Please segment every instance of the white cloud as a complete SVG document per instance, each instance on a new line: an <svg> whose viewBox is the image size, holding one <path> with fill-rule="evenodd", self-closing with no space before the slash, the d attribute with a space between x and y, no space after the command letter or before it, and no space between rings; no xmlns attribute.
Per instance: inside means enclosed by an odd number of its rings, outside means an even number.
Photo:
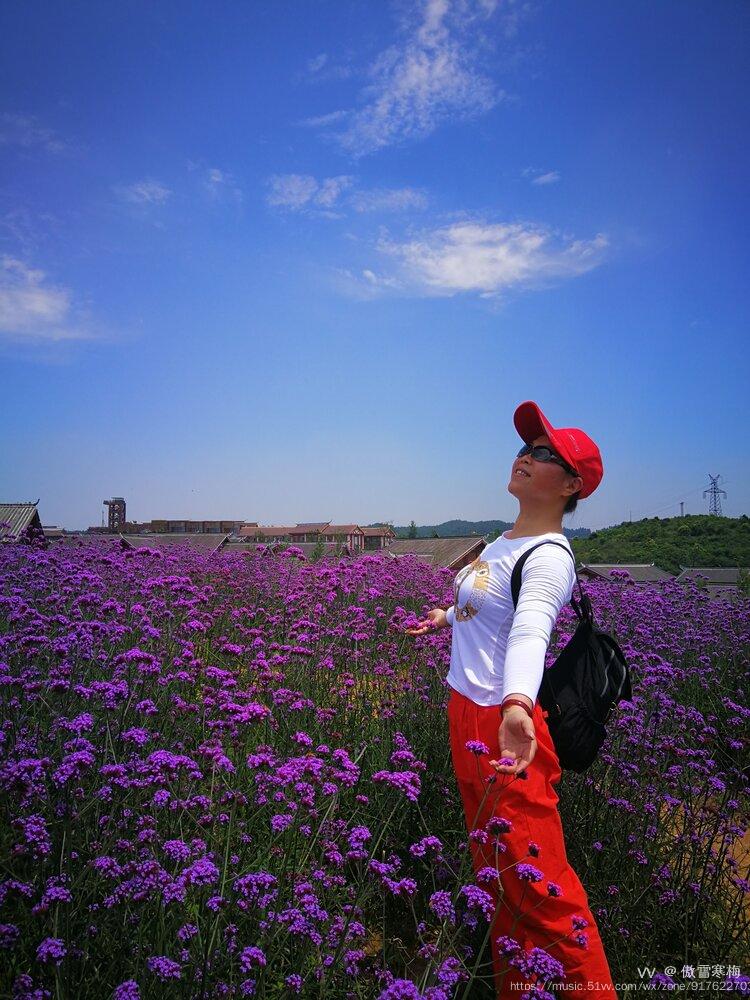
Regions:
<svg viewBox="0 0 750 1000"><path fill-rule="evenodd" d="M352 75L352 71L351 67L342 63L336 64L332 64L327 53L323 52L309 59L306 64L307 74L306 78L308 82L316 82L337 79L345 79Z"/></svg>
<svg viewBox="0 0 750 1000"><path fill-rule="evenodd" d="M318 187L318 183L314 177L308 175L292 174L285 175L275 175L270 178L269 183L271 189L267 197L267 201L269 205L293 209L300 208L309 201Z"/></svg>
<svg viewBox="0 0 750 1000"><path fill-rule="evenodd" d="M268 182L270 190L267 196L267 203L272 206L293 210L313 208L330 209L337 201L341 193L353 183L354 178L349 175L341 175L324 179L319 182L312 175L296 174L286 174L282 175L273 175Z"/></svg>
<svg viewBox="0 0 750 1000"><path fill-rule="evenodd" d="M351 203L355 210L359 212L390 211L400 211L408 209L422 209L426 207L428 199L423 191L409 187L397 189L389 189L383 188L355 191L351 197Z"/></svg>
<svg viewBox="0 0 750 1000"><path fill-rule="evenodd" d="M402 288L400 281L394 276L378 274L366 268L357 273L347 267L327 267L325 272L328 279L336 290L345 296L363 300L371 300L382 297L390 291L398 291Z"/></svg>
<svg viewBox="0 0 750 1000"><path fill-rule="evenodd" d="M0 215L0 244L17 248L15 252L23 258L32 258L40 252L41 247L52 240L61 238L65 225L62 216L49 212L30 208L26 205L19 203L9 208L4 214Z"/></svg>
<svg viewBox="0 0 750 1000"><path fill-rule="evenodd" d="M315 202L325 207L331 207L336 201L341 193L353 184L353 178L349 175L342 175L325 179L321 183L314 197Z"/></svg>
<svg viewBox="0 0 750 1000"><path fill-rule="evenodd" d="M536 185L547 185L555 183L560 180L560 174L556 171L551 171L546 173L545 173L538 176L533 179L532 183Z"/></svg>
<svg viewBox="0 0 750 1000"><path fill-rule="evenodd" d="M308 174L282 174L269 177L267 203L272 206L295 211L311 211L317 215L340 218L342 212L330 210L348 205L359 213L372 212L392 212L413 209L422 209L428 204L425 192L411 187L395 188L355 189L356 178L352 175L340 175L319 180Z"/></svg>
<svg viewBox="0 0 750 1000"><path fill-rule="evenodd" d="M0 260L0 337L16 341L54 341L88 339L94 336L89 326L80 316L80 310L73 310L72 296L69 289L50 284L42 270L32 268L18 259L5 255Z"/></svg>
<svg viewBox="0 0 750 1000"><path fill-rule="evenodd" d="M312 127L317 127L326 126L347 117L349 112L343 109L340 109L329 113L317 116L308 117L297 122L300 125Z"/></svg>
<svg viewBox="0 0 750 1000"><path fill-rule="evenodd" d="M187 168L189 172L195 174L203 193L207 194L210 200L217 203L233 201L240 205L244 198L243 192L232 173L222 168L207 165L205 161L188 159Z"/></svg>
<svg viewBox="0 0 750 1000"><path fill-rule="evenodd" d="M379 275L369 269L363 269L362 274L363 278L371 285L375 287L399 287L398 279L392 276L383 275Z"/></svg>
<svg viewBox="0 0 750 1000"><path fill-rule="evenodd" d="M451 295L462 292L475 292L484 297L493 297L515 287L544 287L549 281L574 277L597 267L603 261L608 243L606 236L600 233L590 240L561 241L548 228L528 223L510 223L494 224L464 221L429 231L419 238L400 242L383 237L377 243L378 250L398 259L404 282L418 294Z"/></svg>
<svg viewBox="0 0 750 1000"><path fill-rule="evenodd" d="M371 81L361 93L361 106L349 112L347 128L332 135L344 150L357 157L404 140L427 136L446 120L460 120L486 113L503 99L504 93L480 67L480 59L484 49L492 48L492 38L481 33L481 25L494 14L497 4L494 0L426 0L420 6L420 17L414 24L410 8L402 28L405 39L381 52L367 71ZM304 123L325 125L325 115ZM343 116L340 111L334 113L337 121Z"/></svg>
<svg viewBox="0 0 750 1000"><path fill-rule="evenodd" d="M308 69L310 73L317 73L325 64L328 58L327 53L321 53L308 61Z"/></svg>
<svg viewBox="0 0 750 1000"><path fill-rule="evenodd" d="M50 152L58 153L68 148L68 144L59 137L53 130L42 125L34 116L10 113L0 113L0 145L14 146L24 148L40 147Z"/></svg>
<svg viewBox="0 0 750 1000"><path fill-rule="evenodd" d="M218 168L208 168L205 175L205 185L212 198L219 199L228 197L238 202L243 201L243 195L232 174Z"/></svg>
<svg viewBox="0 0 750 1000"><path fill-rule="evenodd" d="M560 180L560 174L556 171L545 171L539 168L527 167L522 170L522 176L527 177L531 177L531 183L537 185L547 185L555 183Z"/></svg>
<svg viewBox="0 0 750 1000"><path fill-rule="evenodd" d="M172 191L161 183L150 179L146 179L129 185L122 185L115 188L116 193L127 201L137 204L162 204L171 196Z"/></svg>

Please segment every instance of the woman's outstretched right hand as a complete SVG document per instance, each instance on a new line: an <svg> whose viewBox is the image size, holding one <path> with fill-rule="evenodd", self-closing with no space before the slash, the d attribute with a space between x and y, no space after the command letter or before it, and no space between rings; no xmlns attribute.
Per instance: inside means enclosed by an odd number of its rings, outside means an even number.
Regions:
<svg viewBox="0 0 750 1000"><path fill-rule="evenodd" d="M434 630L448 626L448 622L446 612L441 609L437 608L429 611L423 620L419 622L416 627L405 629L406 634L418 636Z"/></svg>

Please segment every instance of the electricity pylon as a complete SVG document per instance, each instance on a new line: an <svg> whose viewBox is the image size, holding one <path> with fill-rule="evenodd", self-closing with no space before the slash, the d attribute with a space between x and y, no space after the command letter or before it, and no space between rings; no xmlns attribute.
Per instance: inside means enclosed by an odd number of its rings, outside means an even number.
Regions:
<svg viewBox="0 0 750 1000"><path fill-rule="evenodd" d="M708 494L710 498L709 509L709 514L722 516L720 495L727 496L726 492L718 487L717 483L721 475L713 476L709 475L711 482L711 487L703 492L704 497Z"/></svg>

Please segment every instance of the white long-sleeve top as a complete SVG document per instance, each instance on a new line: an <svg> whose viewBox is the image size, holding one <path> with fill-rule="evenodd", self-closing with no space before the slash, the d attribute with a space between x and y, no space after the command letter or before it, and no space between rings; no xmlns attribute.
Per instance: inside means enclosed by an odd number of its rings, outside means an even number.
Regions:
<svg viewBox="0 0 750 1000"><path fill-rule="evenodd" d="M558 614L571 597L576 579L574 560L560 545L542 545L528 557L521 571L522 586L515 614L511 591L511 574L516 561L526 549L547 538L562 542L572 552L568 538L562 533L550 532L541 535L507 538L504 533L485 547L477 558L458 572L453 583L454 603L446 612L452 631L451 661L446 683L477 704L487 706L499 704L511 693L523 693L535 702L542 681L546 653Z"/></svg>

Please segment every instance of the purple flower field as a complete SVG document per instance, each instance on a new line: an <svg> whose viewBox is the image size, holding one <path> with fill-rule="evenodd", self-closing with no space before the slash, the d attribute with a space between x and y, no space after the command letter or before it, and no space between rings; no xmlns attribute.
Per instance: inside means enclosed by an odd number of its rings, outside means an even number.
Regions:
<svg viewBox="0 0 750 1000"><path fill-rule="evenodd" d="M494 996L487 933L493 903L483 887L497 870L472 871L463 813L451 766L445 710L450 631L413 638L402 633L430 608L449 604L452 572L375 554L307 563L298 551L203 554L187 548L130 550L93 541L54 547L0 545L0 800L2 808L0 895L0 996L15 998L115 998L304 997L480 1000ZM750 602L711 601L699 590L668 582L653 590L585 583L600 624L615 633L632 667L634 697L615 714L601 758L586 775L565 774L557 789L570 860L588 891L616 982L638 980L637 966L655 966L654 983L666 988L704 965L723 988L747 988L750 906L748 894L748 681ZM539 948L524 954L512 938L503 943L508 959L539 985L536 998L565 976L552 955ZM551 906L561 887L545 878L543 857L531 842L528 859L512 877L544 884ZM571 633L574 611L565 608L547 662ZM505 825L495 817L480 835L496 839L500 859ZM574 919L570 935L586 947L586 932Z"/></svg>

